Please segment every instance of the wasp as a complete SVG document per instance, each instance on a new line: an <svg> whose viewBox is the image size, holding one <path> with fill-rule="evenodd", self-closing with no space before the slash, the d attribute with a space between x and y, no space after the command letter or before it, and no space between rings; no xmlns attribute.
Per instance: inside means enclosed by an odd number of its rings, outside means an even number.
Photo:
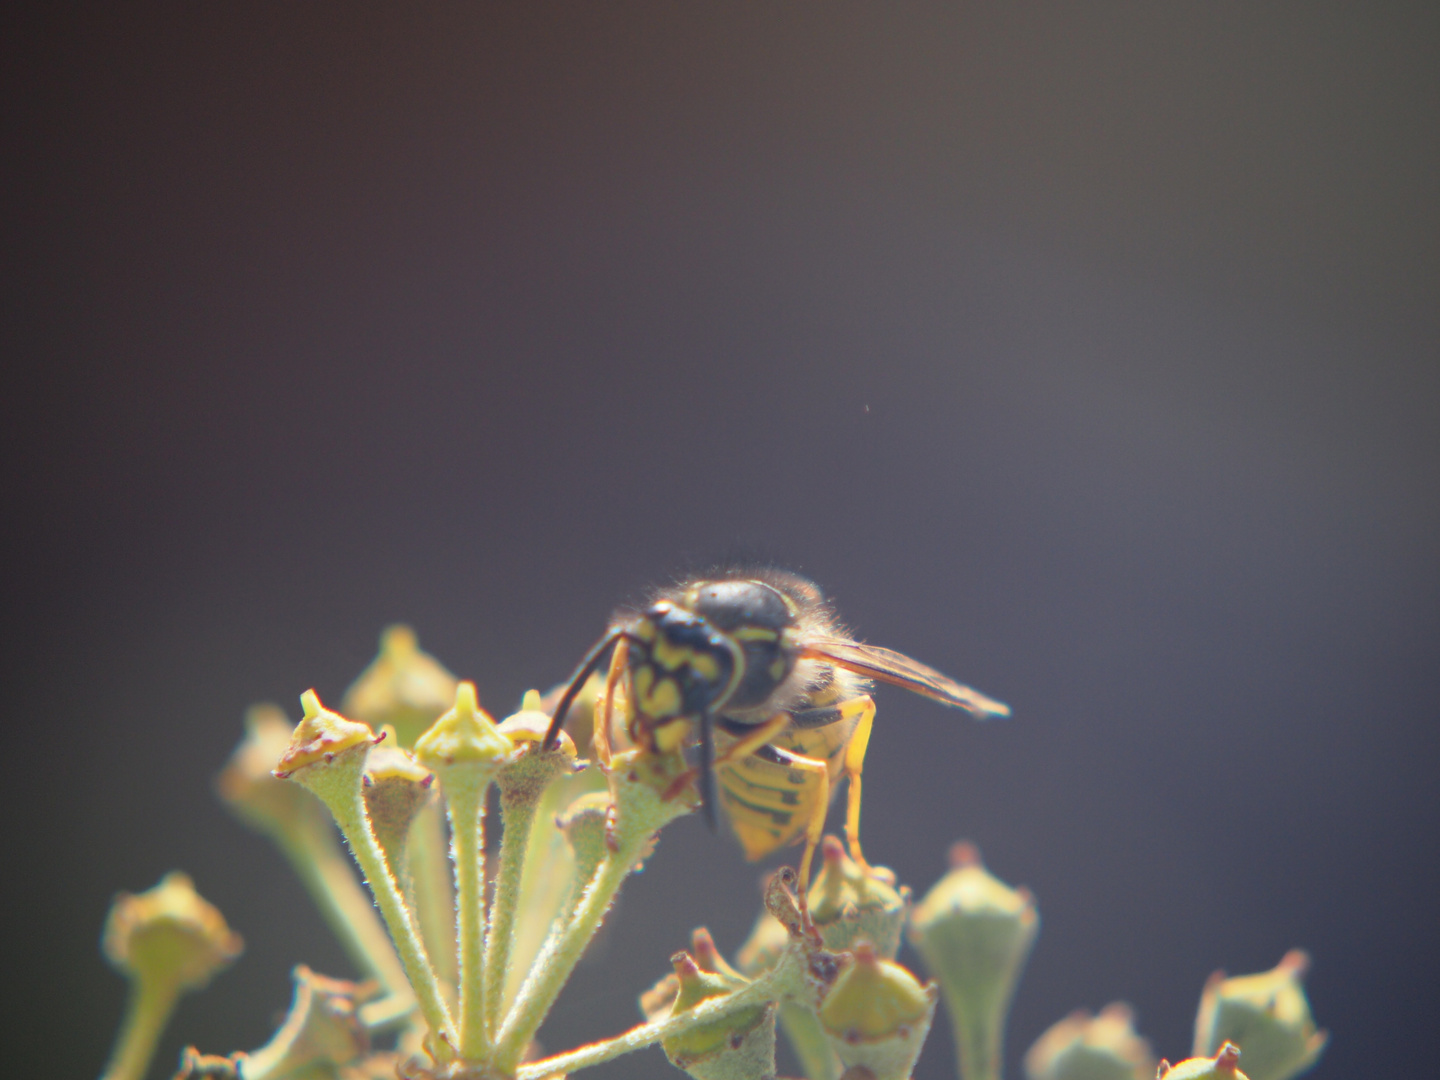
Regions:
<svg viewBox="0 0 1440 1080"><path fill-rule="evenodd" d="M896 651L861 643L844 630L819 588L807 579L780 570L752 568L685 582L659 592L642 610L617 614L599 641L587 652L555 707L544 745L551 746L582 688L610 654L609 687L626 680L627 733L632 742L654 753L672 753L696 746L697 762L681 780L698 782L702 807L713 828L717 803L723 806L747 858L754 860L804 838L798 881L806 884L833 793L843 775L848 784L845 832L852 859L866 867L858 837L863 764L876 709L870 693L875 681L893 684L980 718L1008 716L1009 708ZM609 755L609 705L595 708L595 743L603 759Z"/></svg>

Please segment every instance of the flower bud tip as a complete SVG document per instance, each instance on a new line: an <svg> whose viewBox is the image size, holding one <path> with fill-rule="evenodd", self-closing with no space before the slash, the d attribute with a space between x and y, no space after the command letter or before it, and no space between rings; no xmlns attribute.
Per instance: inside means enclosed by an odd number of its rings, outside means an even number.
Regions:
<svg viewBox="0 0 1440 1080"><path fill-rule="evenodd" d="M983 865L979 849L972 841L966 840L954 842L949 851L949 865L955 869L961 869Z"/></svg>
<svg viewBox="0 0 1440 1080"><path fill-rule="evenodd" d="M479 702L478 695L474 682L467 680L457 683L454 700L454 708L456 712L467 713L473 713L479 710Z"/></svg>
<svg viewBox="0 0 1440 1080"><path fill-rule="evenodd" d="M383 630L380 636L379 647L380 652L392 660L406 659L418 652L418 640L413 628L404 624L393 624Z"/></svg>
<svg viewBox="0 0 1440 1080"><path fill-rule="evenodd" d="M1305 950L1296 948L1287 952L1277 966L1277 970L1295 979L1301 978L1308 972L1311 962L1310 956Z"/></svg>

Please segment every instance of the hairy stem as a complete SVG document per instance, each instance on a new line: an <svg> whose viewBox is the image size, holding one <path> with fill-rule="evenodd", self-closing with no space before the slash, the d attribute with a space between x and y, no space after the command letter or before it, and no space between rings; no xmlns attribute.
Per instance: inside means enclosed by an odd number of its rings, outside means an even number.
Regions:
<svg viewBox="0 0 1440 1080"><path fill-rule="evenodd" d="M304 828L275 834L279 845L329 925L361 972L378 980L389 996L413 1003L413 994L398 956L369 896L365 892L328 825L324 829Z"/></svg>
<svg viewBox="0 0 1440 1080"><path fill-rule="evenodd" d="M462 773L448 778L446 797L450 816L457 903L460 1031L459 1051L462 1061L480 1061L486 1057L489 1047L489 1035L486 1022L485 996L488 979L485 972L484 941L485 886L484 815L488 778L466 777Z"/></svg>
<svg viewBox="0 0 1440 1080"><path fill-rule="evenodd" d="M779 1022L808 1080L837 1080L843 1070L838 1059L830 1047L820 1023L813 1010L788 1002L779 1009Z"/></svg>
<svg viewBox="0 0 1440 1080"><path fill-rule="evenodd" d="M516 915L521 895L521 884L532 825L536 815L538 798L524 801L502 800L503 827L497 877L490 915L490 923L485 945L485 984L487 1025L493 1030L498 1024L515 928Z"/></svg>
<svg viewBox="0 0 1440 1080"><path fill-rule="evenodd" d="M778 965L760 976L753 982L726 996L708 1000L680 1014L638 1026L614 1038L599 1041L566 1053L522 1065L516 1072L516 1080L538 1080L557 1073L570 1073L583 1068L601 1064L684 1032L692 1027L712 1022L730 1013L779 1000L789 988L794 978L793 967Z"/></svg>
<svg viewBox="0 0 1440 1080"><path fill-rule="evenodd" d="M421 932L443 988L451 990L458 979L454 890L449 864L443 816L439 805L431 804L420 811L412 827L408 848L416 914Z"/></svg>
<svg viewBox="0 0 1440 1080"><path fill-rule="evenodd" d="M349 790L348 796L336 792L335 798L326 800L362 871L394 941L409 981L415 992L422 1015L434 1033L454 1045L455 1037L452 1020L417 929L366 816L362 793L358 781Z"/></svg>
<svg viewBox="0 0 1440 1080"><path fill-rule="evenodd" d="M620 886L640 856L643 846L635 842L620 852L611 852L600 864L571 920L560 933L547 941L502 1026L496 1041L496 1062L505 1071L513 1070L524 1049L539 1028L591 939L598 929Z"/></svg>
<svg viewBox="0 0 1440 1080"><path fill-rule="evenodd" d="M101 1080L143 1080L154 1055L158 1040L169 1019L179 995L178 986L170 979L161 980L139 976L132 982L126 1011L111 1058Z"/></svg>

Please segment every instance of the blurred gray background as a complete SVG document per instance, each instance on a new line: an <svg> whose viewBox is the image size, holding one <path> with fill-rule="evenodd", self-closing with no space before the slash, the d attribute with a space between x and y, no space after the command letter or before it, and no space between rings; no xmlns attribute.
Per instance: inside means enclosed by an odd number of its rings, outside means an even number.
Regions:
<svg viewBox="0 0 1440 1080"><path fill-rule="evenodd" d="M818 579L863 638L911 653L1014 705L1013 721L981 727L899 691L883 691L866 777L866 851L921 889L940 875L950 840L974 838L997 875L1037 893L1044 926L1011 1015L1010 1061L1069 1009L1127 999L1161 1055L1185 1057L1197 995L1208 972L1268 969L1292 945L1313 951L1312 1002L1335 1038L1315 1077L1419 1075L1434 1052L1440 667L1440 18L1434 5L1077 5L174 6L4 15L3 174L3 685L11 761L4 796L6 1072L81 1077L101 1069L125 991L95 947L109 898L182 866L248 939L244 959L178 1012L155 1072L166 1076L183 1042L219 1053L264 1041L299 960L338 976L349 967L277 856L220 810L209 789L250 701L340 696L388 622L402 619L498 713L565 676L617 603L695 562L745 546ZM552 1050L636 1023L634 999L701 922L733 951L758 910L758 869L690 819L673 827L616 912L599 962L583 967L544 1035ZM916 1076L953 1076L949 1033L938 1024ZM595 1077L677 1076L655 1050Z"/></svg>

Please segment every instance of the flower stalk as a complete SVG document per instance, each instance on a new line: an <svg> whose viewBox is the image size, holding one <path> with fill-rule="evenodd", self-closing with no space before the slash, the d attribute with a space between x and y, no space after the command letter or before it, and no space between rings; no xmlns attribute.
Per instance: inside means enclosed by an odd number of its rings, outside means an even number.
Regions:
<svg viewBox="0 0 1440 1080"><path fill-rule="evenodd" d="M325 709L312 689L301 696L304 715L293 736L291 747L274 771L278 778L295 780L316 795L330 811L362 871L394 941L421 1012L433 1036L434 1053L447 1059L456 1043L454 1025L420 936L369 822L361 787L368 752L375 739L369 728Z"/></svg>
<svg viewBox="0 0 1440 1080"><path fill-rule="evenodd" d="M562 732L558 747L547 751L542 744L551 718L542 712L527 709L507 719L499 728L518 749L514 760L500 769L497 778L502 820L501 846L485 945L485 994L487 1025L492 1031L498 1028L517 925L517 915L522 905L521 887L537 811L552 782L577 768L573 742Z"/></svg>
<svg viewBox="0 0 1440 1080"><path fill-rule="evenodd" d="M599 928L621 884L650 851L652 835L670 821L696 808L695 800L685 795L669 796L672 785L688 771L683 758L679 754L657 755L636 749L615 756L609 775L615 811L607 838L608 851L596 869L568 923L546 942L496 1038L496 1061L501 1070L514 1070L525 1048L539 1028L586 947Z"/></svg>
<svg viewBox="0 0 1440 1080"><path fill-rule="evenodd" d="M228 927L221 913L197 894L188 876L174 871L153 888L139 895L120 894L111 907L102 941L103 950L112 964L130 979L131 989L122 1025L102 1080L141 1080L150 1065L157 1043L182 993L200 988L238 956L244 944Z"/></svg>
<svg viewBox="0 0 1440 1080"><path fill-rule="evenodd" d="M239 818L271 839L280 850L358 969L378 982L399 1003L415 1000L402 966L372 902L357 877L353 866L342 850L327 810L303 788L280 781L271 772L290 745L292 727L281 709L273 705L258 705L248 710L245 719L246 735L215 782L220 796Z"/></svg>

